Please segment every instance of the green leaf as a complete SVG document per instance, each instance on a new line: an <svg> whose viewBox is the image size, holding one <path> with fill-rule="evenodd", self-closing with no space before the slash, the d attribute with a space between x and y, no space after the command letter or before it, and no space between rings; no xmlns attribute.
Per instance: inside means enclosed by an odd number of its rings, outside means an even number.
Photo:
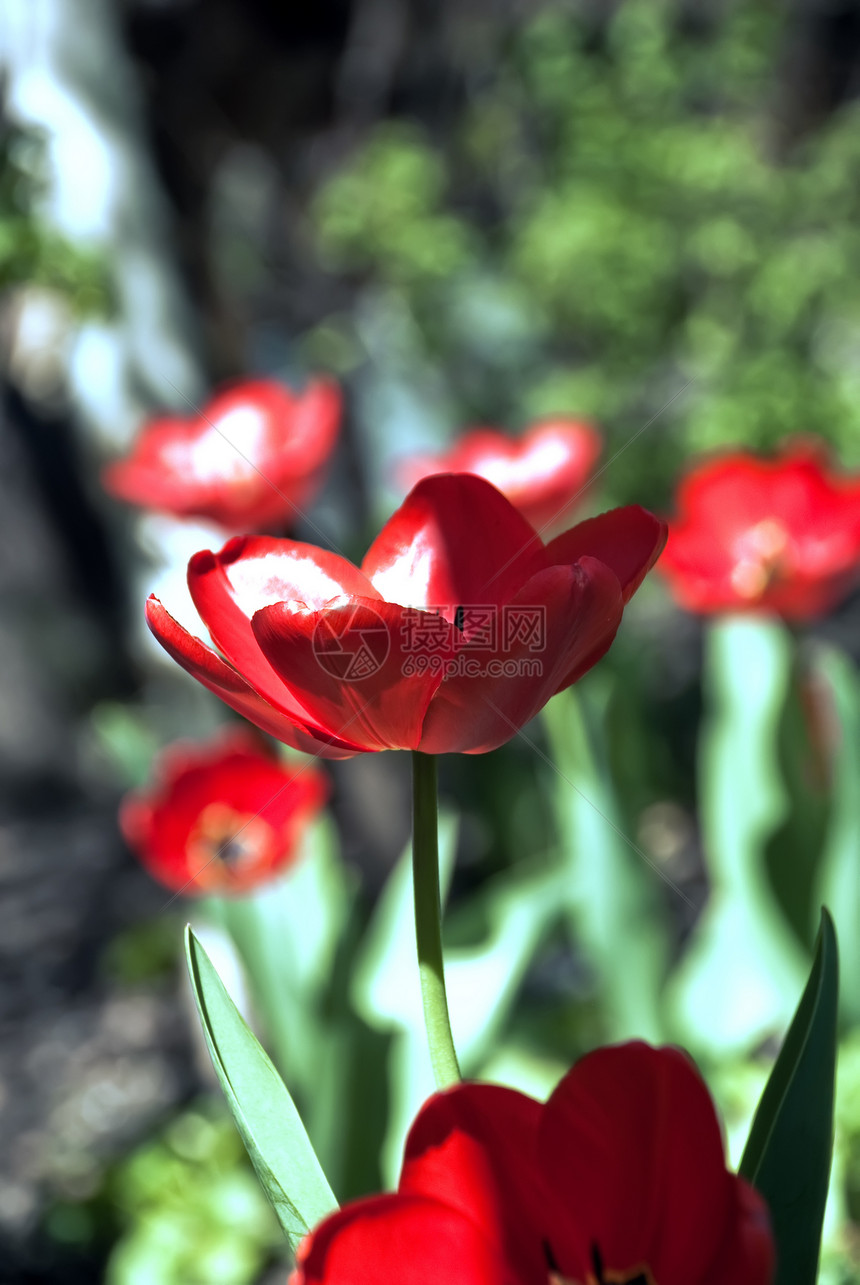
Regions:
<svg viewBox="0 0 860 1285"><path fill-rule="evenodd" d="M237 1010L201 944L189 927L186 931L186 949L192 987L215 1071L260 1181L293 1250L311 1227L338 1207L291 1098L275 1068Z"/></svg>
<svg viewBox="0 0 860 1285"><path fill-rule="evenodd" d="M769 1205L777 1250L777 1270L774 1285L813 1285L816 1280L822 1227L829 1180L833 1143L834 1086L837 1042L838 958L836 938L830 914L823 909L816 953L810 976L793 1020L760 1101L741 1162L740 1173L760 1191Z"/></svg>
<svg viewBox="0 0 860 1285"><path fill-rule="evenodd" d="M334 969L335 953L345 928L350 893L336 848L336 832L324 816L306 832L298 859L282 876L242 897L211 897L207 909L233 940L247 972L256 1013L261 1018L263 1033L276 1067L296 1097L315 1137L309 1114L319 1099L319 1065L327 1055L324 1001Z"/></svg>

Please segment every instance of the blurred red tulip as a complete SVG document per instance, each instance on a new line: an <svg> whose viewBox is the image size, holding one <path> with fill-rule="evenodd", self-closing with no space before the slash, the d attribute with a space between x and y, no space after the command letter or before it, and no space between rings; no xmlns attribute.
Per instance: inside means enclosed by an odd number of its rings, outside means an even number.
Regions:
<svg viewBox="0 0 860 1285"><path fill-rule="evenodd" d="M554 694L575 682L606 652L620 623L623 607L659 555L665 538L665 525L637 505L611 511L577 525L545 546L523 517L490 483L469 474L433 476L419 483L373 543L359 569L341 557L309 545L263 537L234 538L218 553L198 552L189 563L189 587L197 609L226 660L184 630L153 597L146 606L150 628L169 653L198 680L263 729L298 748L334 757L392 748L482 753L507 742Z"/></svg>
<svg viewBox="0 0 860 1285"><path fill-rule="evenodd" d="M465 433L447 452L437 457L419 456L403 462L400 472L404 485L412 486L425 477L440 473L461 472L482 476L504 494L537 530L550 526L570 525L569 515L572 504L583 490L601 451L601 438L596 429L586 422L554 418L536 422L517 440L493 429L478 428Z"/></svg>
<svg viewBox="0 0 860 1285"><path fill-rule="evenodd" d="M254 733L238 729L229 731L212 744L194 746L180 743L169 748L158 760L155 784L148 789L127 795L120 809L120 822L124 837L151 874L170 889L190 895L243 893L272 879L293 863L304 831L328 797L328 783L322 772L311 763L285 767Z"/></svg>
<svg viewBox="0 0 860 1285"><path fill-rule="evenodd" d="M398 1192L350 1203L317 1226L302 1243L291 1285L440 1285L696 1285L767 1285L773 1279L774 1251L763 1199L740 1178L726 1170L719 1123L707 1090L691 1061L679 1050L635 1043L597 1050L576 1063L544 1105L511 1089L466 1083L432 1097L419 1114L408 1137Z"/></svg>
<svg viewBox="0 0 860 1285"><path fill-rule="evenodd" d="M277 382L259 379L243 382L221 392L194 417L156 417L143 428L128 458L108 466L103 473L104 486L119 499L176 516L205 518L231 531L262 530L291 524L318 491L338 435L342 402L337 386L323 379L313 382L298 396Z"/></svg>
<svg viewBox="0 0 860 1285"><path fill-rule="evenodd" d="M787 445L779 458L767 460L746 452L734 452L697 465L682 479L677 492L678 519L671 523L667 547L659 563L679 604L699 613L737 612L768 612L798 621L827 613L860 579L860 477L845 477L828 470L826 455L819 445L804 441Z"/></svg>

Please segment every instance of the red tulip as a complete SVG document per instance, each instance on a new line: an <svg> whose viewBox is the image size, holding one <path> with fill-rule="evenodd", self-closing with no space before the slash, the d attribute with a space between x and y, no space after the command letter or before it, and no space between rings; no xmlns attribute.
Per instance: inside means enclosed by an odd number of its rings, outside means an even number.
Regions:
<svg viewBox="0 0 860 1285"><path fill-rule="evenodd" d="M482 753L505 743L556 693L579 679L607 651L620 622L623 607L659 554L665 537L665 525L639 506L617 509L584 522L545 545L522 516L490 483L471 475L437 475L418 484L372 544L359 569L338 555L305 544L262 537L233 538L219 553L200 552L189 563L189 589L199 612L226 661L187 632L151 597L147 621L162 645L191 674L253 722L293 746L333 757L391 748Z"/></svg>
<svg viewBox="0 0 860 1285"><path fill-rule="evenodd" d="M238 384L218 394L198 415L161 417L146 424L129 457L104 469L103 484L118 498L179 517L200 517L231 530L261 530L291 523L319 488L339 430L341 399L336 385L323 380L313 382L298 396L277 382L259 379Z"/></svg>
<svg viewBox="0 0 860 1285"><path fill-rule="evenodd" d="M484 477L506 496L538 531L559 521L564 525L571 504L582 491L601 451L601 439L595 428L585 422L562 419L548 419L535 423L517 440L491 428L478 428L465 433L448 452L437 457L420 456L404 462L401 475L408 486L427 476L449 472L464 472Z"/></svg>
<svg viewBox="0 0 860 1285"><path fill-rule="evenodd" d="M766 1285L773 1279L774 1250L764 1201L745 1181L726 1170L719 1124L707 1090L691 1061L680 1050L635 1043L597 1050L584 1058L564 1077L545 1105L508 1088L465 1083L432 1097L419 1114L408 1137L398 1192L351 1203L325 1220L302 1242L292 1285L479 1285Z"/></svg>
<svg viewBox="0 0 860 1285"><path fill-rule="evenodd" d="M277 876L295 860L302 834L328 796L328 784L322 772L310 763L286 768L250 731L236 729L207 746L174 745L160 757L157 768L157 783L147 790L127 795L120 809L120 822L125 839L152 875L169 888L194 896L206 893L230 894L244 892Z"/></svg>
<svg viewBox="0 0 860 1285"><path fill-rule="evenodd" d="M735 611L773 613L799 621L829 612L860 579L860 477L843 477L828 470L826 457L817 444L802 442L787 446L780 457L769 461L745 452L727 454L693 468L681 482L677 495L678 519L670 525L668 544L659 565L679 603L689 610L704 613Z"/></svg>

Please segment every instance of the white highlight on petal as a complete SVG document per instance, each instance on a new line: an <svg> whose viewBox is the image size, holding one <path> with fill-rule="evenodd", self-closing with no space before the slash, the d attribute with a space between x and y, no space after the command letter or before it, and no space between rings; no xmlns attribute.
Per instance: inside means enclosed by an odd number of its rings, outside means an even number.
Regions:
<svg viewBox="0 0 860 1285"><path fill-rule="evenodd" d="M266 417L258 410L250 405L233 409L211 425L196 439L188 441L173 441L166 445L164 451L164 462L179 474L190 475L200 482L233 482L259 477L255 463L261 456L266 433Z"/></svg>

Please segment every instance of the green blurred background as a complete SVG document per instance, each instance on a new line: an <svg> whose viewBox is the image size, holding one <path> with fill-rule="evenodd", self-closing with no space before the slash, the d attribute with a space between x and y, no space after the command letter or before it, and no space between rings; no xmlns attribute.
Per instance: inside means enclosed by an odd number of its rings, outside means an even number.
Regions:
<svg viewBox="0 0 860 1285"><path fill-rule="evenodd" d="M152 753L178 736L205 736L226 714L147 645L141 623L142 596L155 582L179 585L186 556L214 536L126 512L100 491L97 467L124 448L147 413L196 403L221 381L259 372L298 382L321 370L341 378L348 398L344 443L310 526L356 557L398 501L397 460L417 449L439 449L470 424L520 429L538 415L591 417L605 434L604 469L586 501L593 508L634 501L667 511L678 472L693 455L733 443L768 449L794 433L823 437L846 467L860 467L860 15L852 3L643 0L518 3L331 0L310 7L235 0L7 0L0 30L5 89L0 146L0 348L2 352L0 650L2 859L0 929L0 1146L11 1161L0 1186L1 1280L222 1285L284 1280L277 1238L193 1040L177 945L188 907L169 906L120 845L114 815L121 790L145 780ZM703 710L702 629L649 583L634 603L612 654L584 686L585 718L601 749L591 797L647 861L604 855L605 886L582 888L566 922L553 917L553 876L542 857L576 838L612 848L597 813L575 814L549 764L522 740L491 756L442 764L444 802L459 815L449 943L464 970L496 949L507 1008L474 1043L474 1068L542 1088L584 1048L628 1032L632 960L661 983L688 943L707 895L696 752ZM410 1049L373 978L397 946L376 898L409 833L408 764L387 754L336 766L333 809L352 907L344 958L363 959L348 1029L365 1067L409 1066ZM846 1017L838 1181L826 1265L828 1283L857 1280L860 1197L860 1042ZM774 1049L771 1036L729 1053L699 1048L732 1130L746 1122ZM345 1195L383 1178L388 1161L330 1137ZM807 645L860 656L857 598L815 628ZM803 833L823 850L831 800L802 796ZM562 760L573 712L533 737ZM592 895L608 907L608 929L588 927L580 909ZM667 1028L655 1003L653 1034L696 1037L695 1023ZM367 1139L382 1139L385 1102L370 1109ZM513 914L520 904L535 909L530 931ZM852 709L852 667L837 673ZM768 673L790 664L774 642ZM814 919L792 925L806 949ZM369 923L371 947L348 954Z"/></svg>

